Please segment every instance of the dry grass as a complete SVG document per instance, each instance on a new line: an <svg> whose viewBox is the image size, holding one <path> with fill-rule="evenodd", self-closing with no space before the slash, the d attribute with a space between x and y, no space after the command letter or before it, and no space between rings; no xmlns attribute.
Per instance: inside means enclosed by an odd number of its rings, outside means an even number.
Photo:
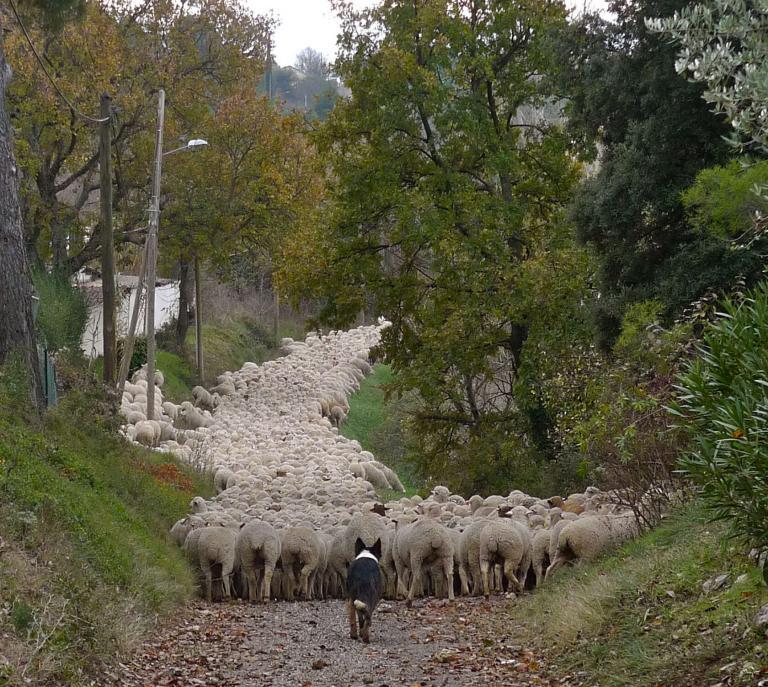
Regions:
<svg viewBox="0 0 768 687"><path fill-rule="evenodd" d="M768 601L768 596L759 571L733 541L726 538L722 527L707 522L698 507L690 507L664 521L661 526L600 561L560 571L534 594L524 596L510 607L508 620L522 643L534 643L550 657L558 673L580 671L589 676L585 684L594 684L598 679L602 687L632 687L649 684L682 686L704 684L716 679L724 665L734 664L728 685L751 685L753 667L764 662L762 655L764 638L752 628L751 620L760 606ZM723 590L707 595L702 592L703 582L723 572L731 573L730 581Z"/></svg>

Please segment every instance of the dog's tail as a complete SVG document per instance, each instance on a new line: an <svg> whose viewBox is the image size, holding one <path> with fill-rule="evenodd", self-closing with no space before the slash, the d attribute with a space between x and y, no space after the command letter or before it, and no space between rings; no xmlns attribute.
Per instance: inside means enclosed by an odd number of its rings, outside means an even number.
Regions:
<svg viewBox="0 0 768 687"><path fill-rule="evenodd" d="M360 600L354 600L354 605L357 610L362 612L366 612L369 610L367 604Z"/></svg>

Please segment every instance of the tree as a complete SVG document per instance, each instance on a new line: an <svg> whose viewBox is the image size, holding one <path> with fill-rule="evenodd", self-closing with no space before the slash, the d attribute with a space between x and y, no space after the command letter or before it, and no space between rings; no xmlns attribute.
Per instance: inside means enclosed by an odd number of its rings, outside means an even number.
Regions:
<svg viewBox="0 0 768 687"><path fill-rule="evenodd" d="M274 99L280 102L284 110L303 112L307 117L323 121L327 118L336 101L339 97L339 89L337 81L333 77L314 74L306 74L293 67L275 67L272 73L272 94Z"/></svg>
<svg viewBox="0 0 768 687"><path fill-rule="evenodd" d="M88 3L82 21L55 34L32 13L26 16L34 42L41 47L43 59L55 68L58 81L76 107L84 112L94 112L96 92L109 91L117 112L112 144L115 152L116 208L123 211L118 217L117 243L142 243L144 237L135 227L145 223L154 126L153 95L161 85L168 93L167 140L174 141L192 129L216 103L247 81L255 84L263 69L271 21L249 13L233 0L197 0L180 4L120 1ZM100 254L100 232L93 230L93 218L84 212L91 192L97 189L98 140L92 125L73 115L45 80L21 34L13 34L10 45L19 67L11 96L21 144L20 162L23 172L24 214L27 220L27 248L33 262L70 275Z"/></svg>
<svg viewBox="0 0 768 687"><path fill-rule="evenodd" d="M737 134L730 140L742 151L754 151L764 155L768 152L768 115L766 111L768 72L768 13L763 5L731 0L709 0L703 3L683 6L672 17L647 19L649 30L666 34L681 46L675 66L678 73L687 75L694 81L706 84L702 95L716 112L724 113Z"/></svg>
<svg viewBox="0 0 768 687"><path fill-rule="evenodd" d="M601 345L610 346L620 330L622 317L630 304L654 298L664 303L666 320L678 315L693 299L710 290L729 286L740 273L751 278L759 272L759 258L750 252L732 253L727 242L711 234L696 231L687 221L680 196L701 169L726 161L730 152L723 139L728 125L710 112L701 98L703 87L686 81L674 72L674 48L645 27L645 18L670 14L684 4L681 0L643 0L639 3L613 2L614 22L588 16L578 19L560 40L563 69L561 81L569 97L568 113L572 135L586 143L597 140L600 152L598 170L580 187L570 212L580 240L594 249L599 257L598 285L600 298L593 302Z"/></svg>
<svg viewBox="0 0 768 687"><path fill-rule="evenodd" d="M765 186L768 181L768 160L746 165L743 160L734 160L728 166L703 169L697 177L695 184L685 191L682 197L691 225L703 232L712 233L729 241L736 247L752 247L756 239L760 239L768 223L768 198L765 194Z"/></svg>
<svg viewBox="0 0 768 687"><path fill-rule="evenodd" d="M248 266L254 280L278 260L285 235L303 226L320 202L323 191L323 171L315 152L306 140L303 119L296 115L284 115L264 96L258 96L252 88L245 87L233 93L209 114L208 120L199 122L202 133L211 144L197 154L174 157L166 164L164 185L167 195L163 208L162 241L167 253L178 259L182 268L197 254L226 278L231 278L233 265ZM177 340L182 343L187 333L181 322L177 331Z"/></svg>
<svg viewBox="0 0 768 687"><path fill-rule="evenodd" d="M298 53L295 65L298 70L307 76L313 76L322 79L327 79L331 73L330 64L323 54L308 46Z"/></svg>
<svg viewBox="0 0 768 687"><path fill-rule="evenodd" d="M360 13L339 2L343 23L336 71L353 93L337 105L318 137L321 152L331 164L334 197L321 228L310 227L287 248L286 278L295 294L324 297L323 321L336 326L351 322L362 308L383 314L393 323L383 334L382 352L396 369L398 391L418 391L420 406L413 419L427 473L455 475L465 488L506 485L521 455L529 455L528 419L516 403L515 390L527 340L536 322L537 308L529 287L535 276L559 251L561 213L579 171L569 158L554 96L541 76L554 66L546 38L550 29L564 21L564 9L557 3L511 3L496 1L398 0Z"/></svg>
<svg viewBox="0 0 768 687"><path fill-rule="evenodd" d="M30 398L34 406L40 410L43 402L32 312L32 284L25 250L22 216L18 193L18 172L13 150L13 134L6 106L6 94L11 73L11 69L6 60L3 42L0 38L0 294L0 364L4 363L14 354L19 356L28 381ZM69 2L60 0L56 2L39 2L49 23L57 25L79 10L82 2Z"/></svg>

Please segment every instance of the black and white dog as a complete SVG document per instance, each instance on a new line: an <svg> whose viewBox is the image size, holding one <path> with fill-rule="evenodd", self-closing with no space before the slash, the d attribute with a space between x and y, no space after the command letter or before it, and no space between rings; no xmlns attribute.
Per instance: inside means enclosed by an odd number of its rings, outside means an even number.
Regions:
<svg viewBox="0 0 768 687"><path fill-rule="evenodd" d="M348 569L347 580L347 607L351 639L357 639L358 635L357 623L359 620L361 640L365 643L369 643L372 614L381 599L383 588L382 578L379 563L381 556L381 543L380 538L369 548L359 537L355 544L356 557Z"/></svg>

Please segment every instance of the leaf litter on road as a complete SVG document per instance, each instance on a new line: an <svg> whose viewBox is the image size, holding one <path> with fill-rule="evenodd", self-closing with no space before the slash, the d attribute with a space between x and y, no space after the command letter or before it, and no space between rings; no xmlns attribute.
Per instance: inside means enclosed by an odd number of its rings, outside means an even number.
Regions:
<svg viewBox="0 0 768 687"><path fill-rule="evenodd" d="M252 605L242 602L215 605L193 604L173 623L159 629L157 636L144 644L100 682L101 687L181 687L204 685L215 687L351 687L361 685L380 687L526 687L570 684L547 676L543 660L524 647L508 643L503 626L503 609L489 613L488 603L478 599L460 599L450 604L440 600L422 600L408 610L403 603L387 602L387 612L374 614L370 645L349 639L343 601L321 601Z"/></svg>

